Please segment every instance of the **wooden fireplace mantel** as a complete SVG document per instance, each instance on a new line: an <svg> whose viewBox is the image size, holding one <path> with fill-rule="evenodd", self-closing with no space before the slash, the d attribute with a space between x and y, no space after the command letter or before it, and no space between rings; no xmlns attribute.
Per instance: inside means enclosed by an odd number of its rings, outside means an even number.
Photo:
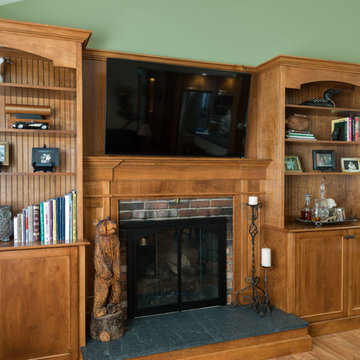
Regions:
<svg viewBox="0 0 360 360"><path fill-rule="evenodd" d="M246 203L249 195L258 195L261 201L265 193L264 188L267 168L271 160L227 158L142 157L130 156L90 156L84 158L84 211L85 235L91 242L94 237L94 229L93 222L95 218L104 218L108 216L114 219L118 219L118 205L120 199L141 199L182 198L231 197L233 201L233 271L234 277L233 288L235 292L245 285L243 279L251 273L251 245L248 233L248 227L249 223L242 203ZM88 251L87 264L87 286L89 304L91 303L92 285L93 278L92 251ZM257 244L256 256L259 260L260 244L260 235ZM257 270L260 271L259 261L257 261ZM266 203L263 210L266 211Z"/></svg>

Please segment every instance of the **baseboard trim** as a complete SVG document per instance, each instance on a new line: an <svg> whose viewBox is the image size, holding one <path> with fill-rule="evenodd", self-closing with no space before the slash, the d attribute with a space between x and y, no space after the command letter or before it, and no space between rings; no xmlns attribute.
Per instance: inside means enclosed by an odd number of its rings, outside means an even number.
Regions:
<svg viewBox="0 0 360 360"><path fill-rule="evenodd" d="M309 324L309 334L314 337L328 334L351 330L355 329L360 328L360 316L352 316L354 317L349 317L337 319L328 320L315 322Z"/></svg>

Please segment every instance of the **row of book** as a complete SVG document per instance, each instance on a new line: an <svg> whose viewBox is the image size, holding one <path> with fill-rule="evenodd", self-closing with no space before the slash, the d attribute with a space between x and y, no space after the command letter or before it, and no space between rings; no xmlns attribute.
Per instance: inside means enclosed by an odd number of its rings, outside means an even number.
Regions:
<svg viewBox="0 0 360 360"><path fill-rule="evenodd" d="M345 141L350 141L359 142L360 138L360 128L359 117L346 117L344 118L336 119L331 121L331 128L332 140Z"/></svg>
<svg viewBox="0 0 360 360"><path fill-rule="evenodd" d="M291 139L310 140L316 140L315 135L306 130L300 130L288 129L287 131L286 129L285 138L287 139Z"/></svg>
<svg viewBox="0 0 360 360"><path fill-rule="evenodd" d="M31 205L24 209L14 217L14 240L15 244L21 244L26 245L38 243L44 244L71 243L77 241L77 195L75 190L66 194L62 197L53 198L35 205Z"/></svg>

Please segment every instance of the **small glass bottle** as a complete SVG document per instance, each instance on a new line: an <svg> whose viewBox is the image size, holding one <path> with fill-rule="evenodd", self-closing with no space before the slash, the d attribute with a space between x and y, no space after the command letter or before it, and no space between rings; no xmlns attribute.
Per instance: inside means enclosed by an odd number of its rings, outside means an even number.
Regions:
<svg viewBox="0 0 360 360"><path fill-rule="evenodd" d="M306 220L311 220L311 199L312 195L310 194L305 194L305 204L303 208L301 210L301 219Z"/></svg>
<svg viewBox="0 0 360 360"><path fill-rule="evenodd" d="M320 221L319 203L319 201L318 199L314 199L314 203L315 203L314 207L312 209L311 220L314 221Z"/></svg>

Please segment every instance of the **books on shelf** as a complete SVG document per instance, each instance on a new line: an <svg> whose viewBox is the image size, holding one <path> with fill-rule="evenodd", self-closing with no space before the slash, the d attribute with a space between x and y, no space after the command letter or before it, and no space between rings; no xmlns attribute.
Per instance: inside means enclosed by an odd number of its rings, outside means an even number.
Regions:
<svg viewBox="0 0 360 360"><path fill-rule="evenodd" d="M331 121L331 134L332 140L344 141L348 141L359 142L360 138L360 130L359 117L344 117L346 118L335 119Z"/></svg>
<svg viewBox="0 0 360 360"><path fill-rule="evenodd" d="M287 139L291 139L310 140L316 140L315 135L306 130L298 130L288 129L290 130L286 130L285 137Z"/></svg>
<svg viewBox="0 0 360 360"><path fill-rule="evenodd" d="M15 244L29 245L39 243L43 244L72 243L77 241L77 207L76 203L77 199L76 191L75 190L60 197L52 198L39 204L31 205L25 208L14 217L14 240Z"/></svg>

